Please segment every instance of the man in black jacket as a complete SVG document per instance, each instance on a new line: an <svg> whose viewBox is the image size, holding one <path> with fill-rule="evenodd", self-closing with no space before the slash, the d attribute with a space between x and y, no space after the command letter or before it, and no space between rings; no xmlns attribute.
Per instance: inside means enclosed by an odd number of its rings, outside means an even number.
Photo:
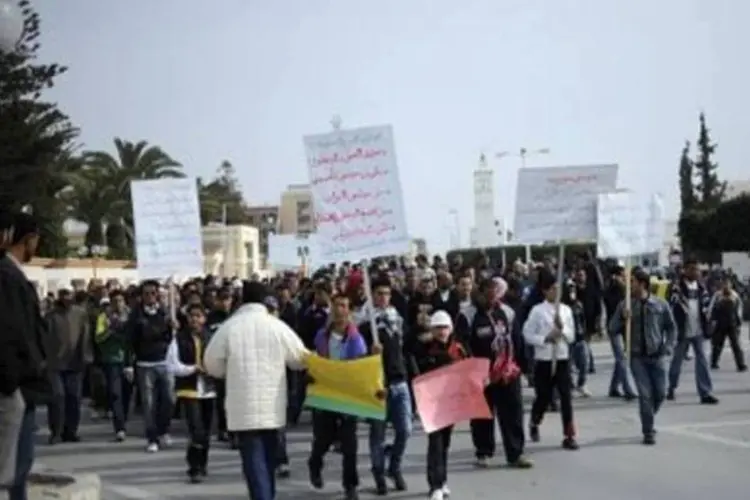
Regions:
<svg viewBox="0 0 750 500"><path fill-rule="evenodd" d="M35 254L39 239L38 223L32 215L19 213L8 217L0 227L4 247L0 262L0 354L0 420L2 424L0 428L0 473L3 479L0 491L5 491L12 500L26 498L26 481L33 464L35 415L36 406L47 402L50 390L47 378L43 340L45 333L45 325L40 312L39 299L36 291L25 275L22 266L30 261Z"/></svg>
<svg viewBox="0 0 750 500"><path fill-rule="evenodd" d="M141 305L133 310L126 326L127 335L130 340L135 359L138 388L142 401L144 424L146 430L147 452L152 453L159 451L160 446L170 446L171 439L168 433L171 421L173 401L172 388L172 379L168 371L166 360L167 351L173 335L174 325L165 310L159 303L159 283L152 280L145 280L141 286Z"/></svg>

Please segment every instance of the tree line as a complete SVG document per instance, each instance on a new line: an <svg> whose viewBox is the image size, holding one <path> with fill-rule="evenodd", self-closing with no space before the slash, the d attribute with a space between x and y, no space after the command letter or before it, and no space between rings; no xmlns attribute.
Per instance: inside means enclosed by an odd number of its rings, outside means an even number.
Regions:
<svg viewBox="0 0 750 500"><path fill-rule="evenodd" d="M699 129L695 157L691 157L691 144L686 142L681 153L678 172L678 177L681 206L678 229L683 251L691 254L698 255L709 261L716 261L721 252L738 251L750 251L750 233L747 229L747 222L750 218L750 195L744 194L726 199L727 182L721 180L718 174L718 164L713 160L718 146L711 138L705 115L701 113L699 117Z"/></svg>
<svg viewBox="0 0 750 500"><path fill-rule="evenodd" d="M58 104L46 99L45 93L68 68L61 64L40 62L38 55L40 50L41 19L28 0L19 1L24 14L24 34L17 50L11 53L0 52L0 210L31 210L42 223L39 256L58 258L80 253L68 244L65 231L65 221L74 220L87 225L84 249L105 245L111 258L132 258L134 245L133 215L130 194L130 181L137 180L186 177L183 165L161 148L145 141L133 141L115 138L111 150L84 150L79 143L80 130ZM207 181L197 179L203 223L218 222L225 218L231 224L248 222L245 203L233 164L225 159L218 167L215 177Z"/></svg>

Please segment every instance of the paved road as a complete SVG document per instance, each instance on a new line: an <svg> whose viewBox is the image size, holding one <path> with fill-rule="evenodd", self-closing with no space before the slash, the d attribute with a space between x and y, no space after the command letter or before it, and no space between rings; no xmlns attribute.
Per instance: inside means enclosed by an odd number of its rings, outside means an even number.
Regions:
<svg viewBox="0 0 750 500"><path fill-rule="evenodd" d="M591 380L592 398L576 400L575 405L581 448L577 453L560 450L561 426L557 413L550 415L542 427L542 441L527 448L537 467L528 471L511 471L498 466L489 470L475 470L472 464L473 456L467 426L458 428L450 456L449 483L457 500L494 498L499 492L515 500L558 498L629 500L637 498L672 498L703 500L719 493L723 500L747 500L750 487L747 466L750 461L750 373L735 373L729 350L725 351L721 370L713 373L716 394L721 401L718 407L700 406L695 392L692 362L688 363L676 401L668 404L658 418L658 446L648 447L641 446L636 404L608 399L606 393L612 362L604 343L596 347L598 372ZM83 442L70 445L38 446L38 461L51 468L99 473L106 484L106 500L145 499L247 499L247 494L241 478L237 453L219 446L212 450L209 481L200 485L188 485L184 480L183 454L185 439L178 437L173 448L153 455L144 454L142 439L132 438L121 444L109 443L110 427L106 423L87 422L82 429ZM292 478L279 484L279 499L340 498L340 467L338 455L329 455L326 473L327 487L321 492L314 492L307 483L305 463L310 445L310 430L300 429L290 433L289 439L292 462ZM426 498L425 469L426 442L422 431L417 431L409 444L404 472L411 490L390 498ZM374 498L366 448L366 428L360 430L360 468L365 498ZM533 395L528 389L525 395L528 405Z"/></svg>

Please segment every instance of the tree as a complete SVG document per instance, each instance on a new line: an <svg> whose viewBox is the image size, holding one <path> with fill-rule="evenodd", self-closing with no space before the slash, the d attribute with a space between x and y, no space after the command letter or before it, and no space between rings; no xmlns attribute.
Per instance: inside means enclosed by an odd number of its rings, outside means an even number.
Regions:
<svg viewBox="0 0 750 500"><path fill-rule="evenodd" d="M226 223L231 224L243 224L248 222L247 205L244 200L234 166L227 160L223 160L217 170L216 177L206 185L200 178L198 184L201 207L201 216L203 223L216 222L223 222L224 216L224 210L226 210Z"/></svg>
<svg viewBox="0 0 750 500"><path fill-rule="evenodd" d="M695 190L693 181L694 173L694 166L690 156L690 142L686 141L681 154L679 166L679 186L681 205L681 214L686 214L695 208L696 202Z"/></svg>
<svg viewBox="0 0 750 500"><path fill-rule="evenodd" d="M726 188L726 183L719 180L717 173L718 165L712 161L713 155L716 151L717 145L711 141L708 128L706 124L705 114L702 111L699 117L700 123L699 137L697 142L698 154L695 164L695 170L697 177L697 199L698 207L704 210L711 210L717 208L723 199Z"/></svg>
<svg viewBox="0 0 750 500"><path fill-rule="evenodd" d="M87 239L93 240L101 226L106 226L103 237L111 251L112 257L131 257L134 240L133 216L130 187L132 180L150 180L164 178L180 178L185 176L181 164L157 146L149 146L146 141L132 142L115 138L115 155L102 151L85 152L83 156L84 165L80 178L84 185L82 193L89 193L89 197L74 198L79 205L73 210L78 219L90 225Z"/></svg>
<svg viewBox="0 0 750 500"><path fill-rule="evenodd" d="M59 195L67 184L71 155L78 132L67 117L57 106L42 99L43 92L53 86L57 77L65 72L66 68L58 64L42 64L37 62L40 45L40 18L28 0L19 1L24 15L24 34L17 50L12 53L0 52L0 207L14 211L28 205L40 220L42 233L39 251L41 256L60 257L68 252L63 230L64 212Z"/></svg>

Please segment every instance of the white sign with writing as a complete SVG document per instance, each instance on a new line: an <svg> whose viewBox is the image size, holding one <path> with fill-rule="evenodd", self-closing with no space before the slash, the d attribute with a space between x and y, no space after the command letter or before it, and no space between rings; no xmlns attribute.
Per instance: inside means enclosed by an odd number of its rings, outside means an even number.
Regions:
<svg viewBox="0 0 750 500"><path fill-rule="evenodd" d="M664 242L665 224L665 217L663 201L661 196L657 194L648 195L624 191L603 194L599 195L597 204L598 256L603 257L624 258L661 251Z"/></svg>
<svg viewBox="0 0 750 500"><path fill-rule="evenodd" d="M268 237L268 262L274 269L298 269L302 267L303 263L309 269L315 269L324 264L320 257L320 250L318 246L318 239L316 234L311 234L307 236L300 236L293 234L270 234Z"/></svg>
<svg viewBox="0 0 750 500"><path fill-rule="evenodd" d="M315 220L321 259L332 262L350 261L354 262L379 256L402 254L409 252L409 240L391 126L374 126L347 130L337 130L330 133L304 137L304 144L308 163L315 216Z"/></svg>
<svg viewBox="0 0 750 500"><path fill-rule="evenodd" d="M196 180L191 178L131 181L131 194L133 206L138 273L141 279L164 279L172 277L191 277L204 274L204 266L200 214Z"/></svg>
<svg viewBox="0 0 750 500"><path fill-rule="evenodd" d="M550 241L575 242L596 242L597 233L596 216L597 198L599 194L616 190L618 169L618 165L592 165L590 166L569 166L534 168L522 168L519 172L516 196L515 223L513 231L515 241L524 244L539 244Z"/></svg>

